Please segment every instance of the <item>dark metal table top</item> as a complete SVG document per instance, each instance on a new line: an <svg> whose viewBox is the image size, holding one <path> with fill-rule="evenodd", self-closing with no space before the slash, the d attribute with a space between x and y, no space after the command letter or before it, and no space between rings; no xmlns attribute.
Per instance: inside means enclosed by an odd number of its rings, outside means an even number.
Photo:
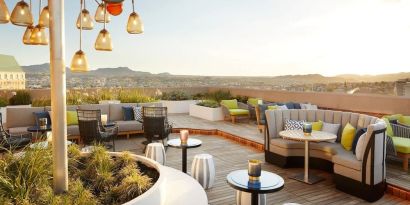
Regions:
<svg viewBox="0 0 410 205"><path fill-rule="evenodd" d="M246 192L262 194L275 192L281 190L284 186L284 182L283 178L276 174L266 171L262 171L259 182L253 182L249 181L248 170L238 170L232 172L227 175L227 181L229 185L235 189Z"/></svg>
<svg viewBox="0 0 410 205"><path fill-rule="evenodd" d="M48 125L44 128L39 127L41 126L34 126L27 128L27 131L30 132L42 132L51 131L52 129L51 130L51 125Z"/></svg>
<svg viewBox="0 0 410 205"><path fill-rule="evenodd" d="M188 141L186 145L185 144L186 148L193 148L201 146L202 142L201 140L193 138L188 138ZM183 145L181 144L181 140L178 138L174 139L172 139L167 142L169 146L177 148L181 148Z"/></svg>

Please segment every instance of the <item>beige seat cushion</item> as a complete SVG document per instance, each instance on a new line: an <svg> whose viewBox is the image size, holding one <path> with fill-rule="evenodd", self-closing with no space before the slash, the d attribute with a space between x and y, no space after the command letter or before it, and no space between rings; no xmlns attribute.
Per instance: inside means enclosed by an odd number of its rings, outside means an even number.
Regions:
<svg viewBox="0 0 410 205"><path fill-rule="evenodd" d="M141 131L142 129L142 123L132 120L134 121L116 121L116 122L118 126L119 132L124 132L137 131Z"/></svg>
<svg viewBox="0 0 410 205"><path fill-rule="evenodd" d="M30 127L28 126L24 127L17 127L9 128L9 133L12 134L19 134L30 133L26 130Z"/></svg>
<svg viewBox="0 0 410 205"><path fill-rule="evenodd" d="M79 130L79 126L77 125L69 125L71 126L67 126L67 134L71 136L79 136L80 134Z"/></svg>
<svg viewBox="0 0 410 205"><path fill-rule="evenodd" d="M359 171L362 169L362 162L358 160L357 159L353 152L341 149L340 151L339 149L337 154L333 156L332 161L335 164Z"/></svg>

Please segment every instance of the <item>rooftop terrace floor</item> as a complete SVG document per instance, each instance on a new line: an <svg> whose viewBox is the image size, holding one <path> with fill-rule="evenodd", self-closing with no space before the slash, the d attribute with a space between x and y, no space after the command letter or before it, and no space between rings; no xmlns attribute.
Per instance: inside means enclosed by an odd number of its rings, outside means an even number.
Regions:
<svg viewBox="0 0 410 205"><path fill-rule="evenodd" d="M229 172L240 169L247 169L247 159L259 159L264 161L264 156L263 152L257 150L218 136L208 135L194 135L192 137L202 140L202 146L188 150L188 172L190 172L190 166L195 154L206 153L213 155L216 169L216 178L214 187L206 191L208 196L209 204L214 205L220 205L235 204L235 190L228 185L226 181L226 177ZM323 171L313 170L313 171L327 180L314 185L309 185L287 178L291 175L302 170L297 168L289 169L283 169L265 162L262 166L264 170L276 173L283 177L285 181L285 185L284 189L278 192L267 195L268 204L296 203L303 204L369 204L360 199L340 191L336 189L332 179L332 174ZM117 151L128 150L137 154L143 154L143 147L142 143L145 139L141 136L135 136L127 140L123 138L116 141ZM166 152L167 158L166 166L181 170L181 150L169 147ZM389 194L385 194L383 198L373 204L409 204L409 202ZM178 134L171 134L169 138L177 138Z"/></svg>

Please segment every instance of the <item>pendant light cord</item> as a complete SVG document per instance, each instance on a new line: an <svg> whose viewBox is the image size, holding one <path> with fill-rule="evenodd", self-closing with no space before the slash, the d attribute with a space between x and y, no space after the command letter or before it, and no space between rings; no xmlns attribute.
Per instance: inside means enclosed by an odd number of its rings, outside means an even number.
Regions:
<svg viewBox="0 0 410 205"><path fill-rule="evenodd" d="M104 3L104 31L106 28L107 15L106 17L107 13L106 15L107 9L107 7L106 2L102 2Z"/></svg>
<svg viewBox="0 0 410 205"><path fill-rule="evenodd" d="M82 50L82 28L83 30L82 24L83 18L83 14L82 9L83 11L83 5L85 5L85 4L84 0L81 0L80 3L80 50Z"/></svg>
<svg viewBox="0 0 410 205"><path fill-rule="evenodd" d="M30 0L29 3L29 9L31 13L32 10L32 1Z"/></svg>
<svg viewBox="0 0 410 205"><path fill-rule="evenodd" d="M40 18L41 12L42 0L40 0L39 3L39 20Z"/></svg>
<svg viewBox="0 0 410 205"><path fill-rule="evenodd" d="M134 4L134 0L132 0L132 7L134 13L135 11Z"/></svg>

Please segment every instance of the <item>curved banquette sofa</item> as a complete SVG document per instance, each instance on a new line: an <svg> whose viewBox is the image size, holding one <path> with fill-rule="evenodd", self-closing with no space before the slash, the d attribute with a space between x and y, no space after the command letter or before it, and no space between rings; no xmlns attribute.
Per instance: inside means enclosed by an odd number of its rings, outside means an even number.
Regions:
<svg viewBox="0 0 410 205"><path fill-rule="evenodd" d="M265 139L265 161L281 167L303 167L304 161L304 142L300 142L282 139L278 133L284 129L284 124L286 119L297 120L302 120L309 122L321 121L334 124L341 124L336 142L322 142L310 144L310 158L309 162L310 168L319 169L334 173L334 181L337 189L366 200L370 202L378 200L383 196L386 186L385 158L386 148L385 143L386 139L385 135L386 125L384 121L375 117L357 113L326 110L298 110L267 110L265 113L268 127ZM357 129L367 128L367 132L365 136L363 155L363 160L358 160L352 151L347 151L341 146L340 141L342 130L348 122Z"/></svg>

